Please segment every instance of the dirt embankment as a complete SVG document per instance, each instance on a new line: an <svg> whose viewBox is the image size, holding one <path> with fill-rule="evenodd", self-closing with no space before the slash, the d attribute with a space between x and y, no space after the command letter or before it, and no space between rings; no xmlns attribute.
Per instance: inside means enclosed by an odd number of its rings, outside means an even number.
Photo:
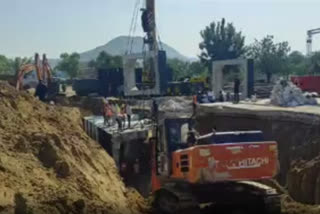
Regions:
<svg viewBox="0 0 320 214"><path fill-rule="evenodd" d="M305 203L313 204L320 203L320 157L316 157L320 154L320 142L319 138L320 134L320 117L316 115L306 114L302 114L294 112L290 113L251 111L250 109L244 110L237 110L218 107L214 110L209 110L208 107L199 107L200 116L197 119L199 130L203 133L210 132L212 127L217 127L218 131L237 130L263 130L267 140L276 140L279 144L279 154L281 170L278 179L282 185L288 187L288 191L293 199Z"/></svg>
<svg viewBox="0 0 320 214"><path fill-rule="evenodd" d="M99 97L77 96L65 97L61 96L60 98L59 96L55 98L55 101L56 105L60 106L71 107L76 107L81 110L80 111L82 115L83 116L98 115L102 115L103 105L103 97Z"/></svg>
<svg viewBox="0 0 320 214"><path fill-rule="evenodd" d="M119 175L112 158L97 144L88 137L83 131L80 124L80 112L76 109L52 106L42 103L27 93L17 91L4 82L0 82L0 213L50 213L54 214L67 213L90 213L94 214L109 213L143 213L147 207L141 196L134 191L126 189Z"/></svg>

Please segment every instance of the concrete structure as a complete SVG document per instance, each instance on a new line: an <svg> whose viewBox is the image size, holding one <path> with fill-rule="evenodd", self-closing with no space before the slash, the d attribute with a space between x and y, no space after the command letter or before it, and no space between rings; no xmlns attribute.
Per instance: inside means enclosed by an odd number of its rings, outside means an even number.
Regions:
<svg viewBox="0 0 320 214"><path fill-rule="evenodd" d="M155 95L160 95L160 77L158 63L156 59L154 63L156 65L153 67L155 82L154 88L152 88L144 90L143 89L139 90L138 89L136 85L136 76L135 78L136 66L139 61L143 61L147 59L155 59L159 58L157 52L151 51L145 53L145 55L141 53L139 54L133 54L127 55L123 57L124 75L124 92L125 96L134 96Z"/></svg>
<svg viewBox="0 0 320 214"><path fill-rule="evenodd" d="M85 117L83 121L85 130L87 134L104 148L114 160L126 184L135 188L143 195L147 197L150 191L151 178L150 149L148 138L153 127L149 120L143 120L139 121L137 115L134 115L131 122L131 129L126 129L120 132L118 130L117 125L107 127L103 125L104 120L102 116L95 116ZM138 163L139 165L139 173L132 172L134 165ZM124 163L126 166L126 172L121 172ZM125 127L127 127L126 123Z"/></svg>
<svg viewBox="0 0 320 214"><path fill-rule="evenodd" d="M244 86L242 92L242 99L251 97L253 95L254 89L254 81L253 64L253 60L251 59L234 59L230 60L225 60L213 61L212 66L212 72L211 83L212 89L217 97L219 93L223 88L223 80L224 76L223 72L223 68L228 65L234 65L239 66L240 70L244 75L243 76L244 80L242 83Z"/></svg>

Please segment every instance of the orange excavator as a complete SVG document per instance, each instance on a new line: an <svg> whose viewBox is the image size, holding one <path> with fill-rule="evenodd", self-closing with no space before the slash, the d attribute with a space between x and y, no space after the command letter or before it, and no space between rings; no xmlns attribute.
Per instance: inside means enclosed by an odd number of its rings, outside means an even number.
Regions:
<svg viewBox="0 0 320 214"><path fill-rule="evenodd" d="M33 71L35 71L37 75L38 84L36 88L36 93L35 95L40 98L39 99L43 101L48 98L52 98L53 97L59 93L59 84L57 81L53 81L52 74L52 70L49 64L45 53L43 56L42 63L41 61L38 53L36 53L35 56L34 63L32 64L26 64L21 66L17 76L16 87L17 90L22 90L23 88L23 83L25 75L32 72Z"/></svg>
<svg viewBox="0 0 320 214"><path fill-rule="evenodd" d="M158 121L156 130L150 140L153 149L152 158L152 189L154 196L153 206L156 213L166 214L187 213L200 213L200 207L204 204L208 205L218 213L246 213L277 214L281 213L280 196L274 188L263 184L263 181L273 179L276 175L279 167L278 162L278 156L277 143L273 141L266 141L261 131L214 132L210 134L190 139L197 139L191 146L189 140L193 129L190 127L192 123L190 118L177 118L176 114L170 117L165 117Z"/></svg>

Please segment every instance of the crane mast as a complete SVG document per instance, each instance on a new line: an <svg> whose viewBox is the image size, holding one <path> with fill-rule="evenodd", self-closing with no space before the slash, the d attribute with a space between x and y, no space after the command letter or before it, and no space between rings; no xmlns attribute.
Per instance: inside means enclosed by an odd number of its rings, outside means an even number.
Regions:
<svg viewBox="0 0 320 214"><path fill-rule="evenodd" d="M156 26L155 11L155 0L146 0L146 8L148 16L148 21L150 26L150 30L151 31L147 32L147 42L149 46L149 50L157 52L158 51L157 38Z"/></svg>
<svg viewBox="0 0 320 214"><path fill-rule="evenodd" d="M318 34L320 34L320 28L318 28L316 29L308 30L307 33L307 54L309 57L312 53L312 39L313 35Z"/></svg>

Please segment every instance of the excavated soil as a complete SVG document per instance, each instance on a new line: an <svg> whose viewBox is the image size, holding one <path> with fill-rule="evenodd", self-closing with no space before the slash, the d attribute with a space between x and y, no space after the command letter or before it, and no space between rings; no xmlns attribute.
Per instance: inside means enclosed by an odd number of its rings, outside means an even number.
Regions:
<svg viewBox="0 0 320 214"><path fill-rule="evenodd" d="M88 213L92 214L117 213L133 214L146 212L148 208L143 198L134 190L126 189L119 175L113 160L100 146L89 138L83 131L81 127L81 117L78 109L52 106L42 103L29 94L17 91L5 82L0 82L0 213L34 213L49 213L53 214L72 213Z"/></svg>
<svg viewBox="0 0 320 214"><path fill-rule="evenodd" d="M320 212L320 206L315 206L307 205L295 202L287 195L284 195L282 199L282 214L319 214Z"/></svg>

